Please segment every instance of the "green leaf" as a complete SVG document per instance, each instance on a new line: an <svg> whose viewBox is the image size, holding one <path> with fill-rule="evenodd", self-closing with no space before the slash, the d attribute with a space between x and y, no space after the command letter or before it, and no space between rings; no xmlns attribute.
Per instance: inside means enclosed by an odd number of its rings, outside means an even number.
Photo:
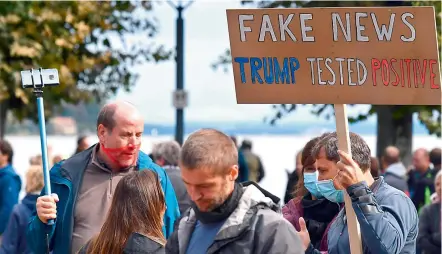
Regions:
<svg viewBox="0 0 442 254"><path fill-rule="evenodd" d="M130 90L138 79L131 66L140 62L169 60L172 50L154 43L158 24L151 17L155 14L151 2L142 3L135 1L111 1L65 2L61 1L20 1L0 2L0 19L6 22L0 22L0 100L5 101L13 115L20 120L29 119L37 120L35 103L27 103L35 100L34 96L30 90L17 90L21 83L15 77L21 70L40 67L45 68L57 68L60 73L60 86L45 90L45 107L49 118L62 102L75 103L90 101L92 97L101 102L120 89ZM109 39L110 35L122 39L128 36L137 35L141 33L151 34L150 43L141 43L134 46L130 51L126 51L114 48ZM138 15L133 15L136 10Z"/></svg>

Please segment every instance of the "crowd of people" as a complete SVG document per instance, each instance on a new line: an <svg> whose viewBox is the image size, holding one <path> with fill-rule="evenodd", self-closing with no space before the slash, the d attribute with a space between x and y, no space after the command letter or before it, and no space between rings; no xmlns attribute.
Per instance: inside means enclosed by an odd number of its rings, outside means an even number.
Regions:
<svg viewBox="0 0 442 254"><path fill-rule="evenodd" d="M419 149L414 152L412 166L407 168L400 161L400 150L395 147L387 147L379 163L371 154L369 146L358 134L350 133L351 155L339 150L337 133L331 132L311 139L296 156L296 169L290 173L285 200L280 199L260 186L259 182L265 177L265 171L259 156L252 151L252 141L246 140L238 147L236 138L214 129L201 129L191 134L181 147L176 141L165 141L154 145L149 155L140 150L144 125L144 121L139 111L130 103L118 101L104 105L97 118L97 144L88 144L85 137L79 137L75 153L69 159L51 158L52 166L50 172L51 196L41 192L44 186L41 157L32 157L26 176L26 196L18 202L22 182L12 166L13 150L8 141L0 140L0 254L27 253L115 254L126 253L276 253L350 253L349 236L343 195L349 194L360 227L364 254L411 253L432 254L441 252L441 149Z"/></svg>

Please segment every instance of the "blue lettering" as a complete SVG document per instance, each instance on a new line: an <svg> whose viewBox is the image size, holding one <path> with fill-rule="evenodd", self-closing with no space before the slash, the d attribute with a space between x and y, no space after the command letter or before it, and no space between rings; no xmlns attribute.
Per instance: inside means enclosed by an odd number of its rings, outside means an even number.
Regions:
<svg viewBox="0 0 442 254"><path fill-rule="evenodd" d="M299 69L300 65L298 59L294 57L290 57L290 64L291 78L292 84L296 84L295 73L295 71ZM294 65L295 64L297 65Z"/></svg>
<svg viewBox="0 0 442 254"><path fill-rule="evenodd" d="M284 83L288 84L289 82L289 76L288 63L288 59L286 58L284 58L283 63L283 69L281 70L278 60L275 56L274 59L274 64L275 82L277 84L279 84L279 80L281 80L281 83L284 84ZM285 83L284 81L285 78Z"/></svg>
<svg viewBox="0 0 442 254"><path fill-rule="evenodd" d="M273 84L274 80L273 72L273 62L271 57L266 57L268 58L263 57L263 61L264 75L265 80L267 84Z"/></svg>
<svg viewBox="0 0 442 254"><path fill-rule="evenodd" d="M286 57L282 59L278 59L277 57L235 57L233 61L239 64L239 70L242 84L244 84L248 82L245 71L246 64L250 64L250 76L252 84L257 84L255 83L263 84L265 83L270 85L275 83L278 84L296 84L296 77L295 73L300 67L299 60L295 57Z"/></svg>
<svg viewBox="0 0 442 254"><path fill-rule="evenodd" d="M246 83L246 80L244 68L244 64L249 62L249 59L246 57L236 57L234 60L234 62L239 63L240 67L241 82L244 83Z"/></svg>
<svg viewBox="0 0 442 254"><path fill-rule="evenodd" d="M251 57L250 59L251 75L251 79L253 84L255 84L257 79L260 84L263 84L263 81L259 73L258 72L262 67L262 62L260 58L255 57Z"/></svg>

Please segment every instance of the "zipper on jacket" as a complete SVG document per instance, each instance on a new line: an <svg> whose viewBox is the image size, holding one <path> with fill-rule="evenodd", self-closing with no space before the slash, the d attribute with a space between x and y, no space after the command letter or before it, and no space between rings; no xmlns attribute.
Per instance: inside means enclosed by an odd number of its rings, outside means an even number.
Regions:
<svg viewBox="0 0 442 254"><path fill-rule="evenodd" d="M50 254L50 246L49 235L47 232L46 237L46 245L47 249L46 250L46 254Z"/></svg>
<svg viewBox="0 0 442 254"><path fill-rule="evenodd" d="M113 184L112 186L113 173L111 171L110 178L110 195L112 195L112 188Z"/></svg>

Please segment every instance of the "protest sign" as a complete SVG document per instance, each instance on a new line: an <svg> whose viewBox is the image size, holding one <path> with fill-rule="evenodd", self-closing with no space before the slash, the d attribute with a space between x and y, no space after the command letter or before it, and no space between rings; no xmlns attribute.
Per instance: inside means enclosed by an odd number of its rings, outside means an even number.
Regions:
<svg viewBox="0 0 442 254"><path fill-rule="evenodd" d="M227 15L237 102L241 104L334 104L339 149L351 154L346 104L409 105L441 105L440 68L436 34L434 7L378 7L371 8L248 9L227 10ZM345 194L345 203L349 235L350 249L352 254L362 254L362 246L359 225L348 194Z"/></svg>
<svg viewBox="0 0 442 254"><path fill-rule="evenodd" d="M380 7L373 8L252 9L227 10L229 32L237 102L248 104L258 103L271 104L290 103L353 104L408 105L441 105L440 71L436 35L434 7Z"/></svg>

